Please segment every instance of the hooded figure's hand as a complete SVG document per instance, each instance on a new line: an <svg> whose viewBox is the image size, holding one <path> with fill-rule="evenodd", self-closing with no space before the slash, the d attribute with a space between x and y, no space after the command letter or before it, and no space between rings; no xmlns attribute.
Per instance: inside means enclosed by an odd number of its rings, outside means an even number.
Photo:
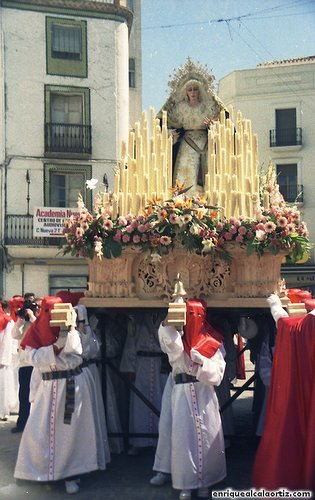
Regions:
<svg viewBox="0 0 315 500"><path fill-rule="evenodd" d="M192 361L202 366L203 364L204 358L198 351L193 348L192 348L190 352L190 357Z"/></svg>

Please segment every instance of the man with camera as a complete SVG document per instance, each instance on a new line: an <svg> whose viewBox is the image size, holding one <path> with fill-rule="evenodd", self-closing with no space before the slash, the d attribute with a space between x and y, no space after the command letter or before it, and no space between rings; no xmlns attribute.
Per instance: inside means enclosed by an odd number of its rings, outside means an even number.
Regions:
<svg viewBox="0 0 315 500"><path fill-rule="evenodd" d="M33 367L26 362L23 355L23 350L19 350L19 372L18 376L19 380L19 412L16 427L10 430L13 433L17 433L22 432L24 428L29 415L30 407L29 396L30 380L33 368ZM20 343L31 324L35 321L39 311L39 306L35 299L35 295L32 291L24 294L24 299L23 306L15 312L18 318L13 328L12 333L13 338L17 339Z"/></svg>

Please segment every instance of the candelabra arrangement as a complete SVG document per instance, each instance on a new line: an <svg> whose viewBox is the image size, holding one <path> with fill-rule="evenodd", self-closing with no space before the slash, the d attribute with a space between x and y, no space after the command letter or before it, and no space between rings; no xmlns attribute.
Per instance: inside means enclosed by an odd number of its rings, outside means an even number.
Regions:
<svg viewBox="0 0 315 500"><path fill-rule="evenodd" d="M223 110L219 120L208 129L208 160L205 175L204 198L207 204L221 206L221 215L227 218L233 216L253 217L259 204L259 177L257 169L257 135L253 134L250 120L244 118L238 111L235 125L231 118L227 118ZM172 185L172 137L168 134L167 123L167 112L163 110L162 123L155 116L155 109L151 107L148 120L147 113L143 111L141 121L135 123L134 128L129 131L128 143L122 141L121 158L115 173L115 181L113 193L111 197L112 209L112 218L127 214L138 215L146 206L149 199L156 199L167 200L170 196L170 189ZM104 193L104 202L110 202L110 193ZM269 206L267 192L265 202Z"/></svg>

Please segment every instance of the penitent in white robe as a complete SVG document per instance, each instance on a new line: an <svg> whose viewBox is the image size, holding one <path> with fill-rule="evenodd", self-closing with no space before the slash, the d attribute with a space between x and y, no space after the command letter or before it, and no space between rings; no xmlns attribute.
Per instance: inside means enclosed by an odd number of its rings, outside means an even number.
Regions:
<svg viewBox="0 0 315 500"><path fill-rule="evenodd" d="M13 351L15 342L11 334L14 323L12 319L0 333L0 418L5 418L18 407L18 393L15 378L14 355Z"/></svg>
<svg viewBox="0 0 315 500"><path fill-rule="evenodd" d="M110 453L104 405L100 375L98 367L96 363L101 359L101 354L100 350L101 344L95 333L91 328L88 321L87 308L83 305L80 304L75 307L79 320L84 320L83 329L79 323L80 336L82 347L82 359L87 362L87 365L83 367L83 371L89 371L92 376L92 382L90 390L93 402L95 420L95 424L97 432L97 440L99 444L102 443L102 446L98 446L99 456L98 460L99 468L104 469L107 462L110 462Z"/></svg>
<svg viewBox="0 0 315 500"><path fill-rule="evenodd" d="M155 313L149 311L137 317L134 332L131 328L127 336L121 361L120 370L123 372L135 372L135 380L134 385L157 410L160 411L162 395L167 378L167 373L163 373L162 364L162 352L159 344L158 333L158 328L163 317L163 313L159 313L155 318ZM134 393L131 391L130 400L129 429L130 433L140 433L157 434L159 417ZM132 446L139 447L143 447L156 446L157 441L156 437L130 437L129 442ZM156 354L156 356L145 356L138 354L142 352Z"/></svg>
<svg viewBox="0 0 315 500"><path fill-rule="evenodd" d="M70 425L64 423L64 418L66 387L66 379L48 380L42 380L41 373L51 371L51 367L55 365L57 370L65 370L74 369L82 363L82 348L78 331L74 330L68 333L66 344L64 348L58 356L54 355L53 346L43 347L36 349L26 348L25 354L29 361L34 367L31 383L31 411L21 439L14 475L18 479L41 481L52 481L82 474L102 468L99 464L99 445L95 425L93 404L91 394L92 375L86 370L75 376L75 403Z"/></svg>
<svg viewBox="0 0 315 500"><path fill-rule="evenodd" d="M159 337L162 350L167 353L172 367L172 377L183 372L197 377L198 382L176 384L170 377L167 383L163 399L159 431L159 440L153 469L159 471L171 474L173 487L180 490L186 489L190 490L210 486L223 480L226 475L226 464L224 440L218 402L214 387L220 384L225 370L224 351L221 347L211 358L203 358L203 366L193 363L185 352L180 334L171 326L161 326L159 330Z"/></svg>

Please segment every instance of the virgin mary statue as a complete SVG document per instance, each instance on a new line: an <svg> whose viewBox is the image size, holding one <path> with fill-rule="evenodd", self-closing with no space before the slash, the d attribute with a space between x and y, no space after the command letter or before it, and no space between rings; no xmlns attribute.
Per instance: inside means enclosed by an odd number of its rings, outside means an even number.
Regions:
<svg viewBox="0 0 315 500"><path fill-rule="evenodd" d="M204 67L188 58L184 65L175 71L168 83L170 94L166 102L158 114L158 118L162 118L163 111L167 111L167 124L173 137L174 150L173 155L173 185L177 181L186 187L190 187L188 195L195 195L203 192L207 158L208 130L219 118L221 110L227 110L223 103L214 93L214 76Z"/></svg>

